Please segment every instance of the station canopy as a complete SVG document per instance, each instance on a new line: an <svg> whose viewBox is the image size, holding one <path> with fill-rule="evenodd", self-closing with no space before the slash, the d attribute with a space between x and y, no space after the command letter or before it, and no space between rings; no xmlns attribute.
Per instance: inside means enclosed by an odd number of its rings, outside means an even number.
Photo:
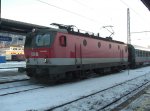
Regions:
<svg viewBox="0 0 150 111"><path fill-rule="evenodd" d="M150 12L150 0L141 0L143 3L149 10Z"/></svg>
<svg viewBox="0 0 150 111"><path fill-rule="evenodd" d="M1 32L5 32L16 33L25 35L27 33L31 31L32 31L33 28L47 28L49 27L37 25L23 22L13 20L2 18L0 20L0 30Z"/></svg>

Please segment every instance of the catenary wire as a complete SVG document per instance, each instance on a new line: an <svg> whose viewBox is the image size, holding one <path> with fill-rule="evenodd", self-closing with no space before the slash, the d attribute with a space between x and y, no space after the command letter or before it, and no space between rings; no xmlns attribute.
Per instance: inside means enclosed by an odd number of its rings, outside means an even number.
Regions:
<svg viewBox="0 0 150 111"><path fill-rule="evenodd" d="M46 4L52 7L56 8L60 10L62 10L66 12L70 13L83 18L91 21L97 24L102 24L100 22L88 17L75 12L71 11L67 9L63 8L57 6L46 2L41 0L35 0L44 4Z"/></svg>

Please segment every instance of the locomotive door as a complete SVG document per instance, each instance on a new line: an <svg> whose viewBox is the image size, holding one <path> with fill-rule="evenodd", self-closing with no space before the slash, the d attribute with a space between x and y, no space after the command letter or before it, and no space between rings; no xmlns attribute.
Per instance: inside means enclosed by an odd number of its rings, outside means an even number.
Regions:
<svg viewBox="0 0 150 111"><path fill-rule="evenodd" d="M82 49L81 44L75 44L75 65L82 65Z"/></svg>
<svg viewBox="0 0 150 111"><path fill-rule="evenodd" d="M120 50L120 62L124 62L124 55L123 50Z"/></svg>

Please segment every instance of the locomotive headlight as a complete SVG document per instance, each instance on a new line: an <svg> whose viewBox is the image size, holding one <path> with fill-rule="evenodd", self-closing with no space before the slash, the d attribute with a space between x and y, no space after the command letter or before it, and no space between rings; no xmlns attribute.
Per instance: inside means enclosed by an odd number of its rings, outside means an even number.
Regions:
<svg viewBox="0 0 150 111"><path fill-rule="evenodd" d="M46 57L44 60L45 63L48 63L48 59Z"/></svg>
<svg viewBox="0 0 150 111"><path fill-rule="evenodd" d="M35 32L36 29L34 28L33 27L32 32Z"/></svg>

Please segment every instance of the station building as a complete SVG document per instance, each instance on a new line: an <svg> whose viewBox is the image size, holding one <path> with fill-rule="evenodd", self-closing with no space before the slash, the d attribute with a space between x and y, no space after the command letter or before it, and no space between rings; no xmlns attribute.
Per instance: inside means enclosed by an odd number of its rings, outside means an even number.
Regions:
<svg viewBox="0 0 150 111"><path fill-rule="evenodd" d="M21 49L24 45L26 37L26 34L31 31L32 31L33 28L48 28L48 27L32 24L18 21L2 18L0 20L0 50L1 48L0 52L0 56L6 56L6 50L9 50L13 48L9 48L13 46L14 47L21 47ZM0 59L0 63L2 61L1 57Z"/></svg>

